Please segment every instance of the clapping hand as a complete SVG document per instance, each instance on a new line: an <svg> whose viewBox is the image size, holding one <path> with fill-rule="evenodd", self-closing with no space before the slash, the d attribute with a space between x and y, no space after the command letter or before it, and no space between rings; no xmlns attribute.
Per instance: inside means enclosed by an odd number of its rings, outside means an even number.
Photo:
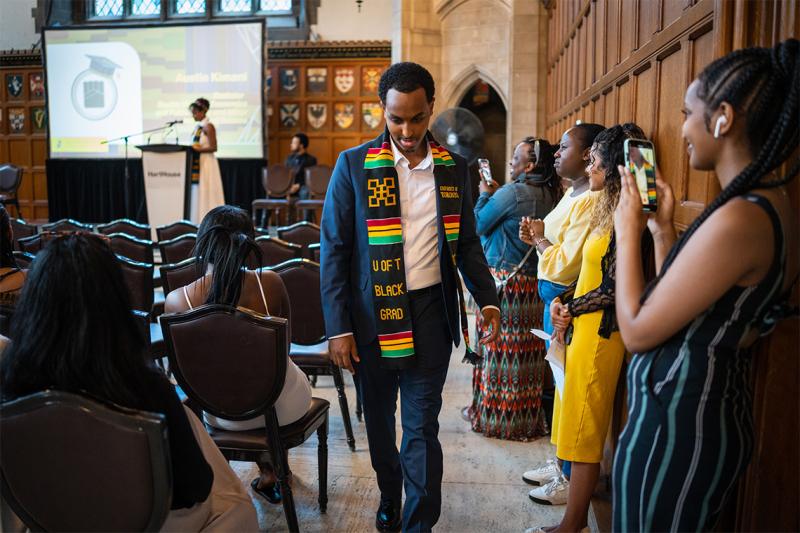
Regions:
<svg viewBox="0 0 800 533"><path fill-rule="evenodd" d="M519 228L519 236L520 240L529 245L533 245L534 241L530 231L531 217L522 217Z"/></svg>
<svg viewBox="0 0 800 533"><path fill-rule="evenodd" d="M572 319L572 317L567 306L561 303L559 298L555 298L551 304L550 308L551 320L555 329L566 330Z"/></svg>

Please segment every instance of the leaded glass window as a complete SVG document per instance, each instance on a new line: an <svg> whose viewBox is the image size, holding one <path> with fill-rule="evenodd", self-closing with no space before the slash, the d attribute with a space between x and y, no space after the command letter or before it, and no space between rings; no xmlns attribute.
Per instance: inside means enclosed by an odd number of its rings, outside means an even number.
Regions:
<svg viewBox="0 0 800 533"><path fill-rule="evenodd" d="M227 13L235 13L250 12L252 8L252 0L221 0L220 5L220 11Z"/></svg>
<svg viewBox="0 0 800 533"><path fill-rule="evenodd" d="M159 15L161 10L161 0L132 0L131 11L132 15L136 16Z"/></svg>
<svg viewBox="0 0 800 533"><path fill-rule="evenodd" d="M205 13L206 9L206 0L177 0L175 7L177 14L201 14Z"/></svg>
<svg viewBox="0 0 800 533"><path fill-rule="evenodd" d="M272 11L279 12L290 11L292 6L292 0L260 0L260 11Z"/></svg>
<svg viewBox="0 0 800 533"><path fill-rule="evenodd" d="M123 0L94 0L94 16L99 17L121 17L123 14Z"/></svg>

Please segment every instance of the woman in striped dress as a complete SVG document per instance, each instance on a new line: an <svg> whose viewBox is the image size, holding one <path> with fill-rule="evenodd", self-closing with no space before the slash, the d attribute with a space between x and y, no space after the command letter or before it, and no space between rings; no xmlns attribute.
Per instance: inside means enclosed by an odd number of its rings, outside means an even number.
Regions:
<svg viewBox="0 0 800 533"><path fill-rule="evenodd" d="M614 218L617 241L617 274L616 303L619 328L627 348L635 353L628 372L629 417L617 447L613 477L613 530L618 531L691 531L712 529L727 496L748 463L753 447L751 392L748 377L752 345L785 311L785 298L798 270L797 246L797 229L784 185L798 174L797 163L781 178L775 171L797 147L800 79L799 41L789 40L772 49L756 48L736 51L711 63L686 90L683 129L693 169L714 171L723 190L677 241L672 222L674 200L669 186L658 178L658 212L646 222L655 240L658 278L645 290L639 244L645 221L634 177L625 169L622 196Z"/></svg>

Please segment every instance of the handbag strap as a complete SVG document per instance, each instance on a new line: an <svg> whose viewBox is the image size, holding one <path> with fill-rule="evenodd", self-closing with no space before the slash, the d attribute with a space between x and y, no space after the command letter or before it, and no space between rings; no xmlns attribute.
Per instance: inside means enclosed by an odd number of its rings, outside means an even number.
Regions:
<svg viewBox="0 0 800 533"><path fill-rule="evenodd" d="M498 290L504 287L508 282L511 279L520 271L523 266L527 261L533 251L535 250L536 246L531 246L528 251L523 257L521 261L515 267L511 272L503 281L499 282L497 286Z"/></svg>

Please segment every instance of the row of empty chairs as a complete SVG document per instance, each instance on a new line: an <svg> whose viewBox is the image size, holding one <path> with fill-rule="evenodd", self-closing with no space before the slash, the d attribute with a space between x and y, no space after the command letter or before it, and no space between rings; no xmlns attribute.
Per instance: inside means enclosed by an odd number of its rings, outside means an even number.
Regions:
<svg viewBox="0 0 800 533"><path fill-rule="evenodd" d="M325 165L316 165L305 169L305 185L308 192L308 198L302 199L289 195L292 185L296 182L293 170L285 165L272 164L262 170L262 185L266 194L265 198L252 201L252 213L254 225L259 226L265 226L274 213L276 221L284 220L288 225L298 218L305 219L307 214L322 208L327 190L333 171L332 167Z"/></svg>

